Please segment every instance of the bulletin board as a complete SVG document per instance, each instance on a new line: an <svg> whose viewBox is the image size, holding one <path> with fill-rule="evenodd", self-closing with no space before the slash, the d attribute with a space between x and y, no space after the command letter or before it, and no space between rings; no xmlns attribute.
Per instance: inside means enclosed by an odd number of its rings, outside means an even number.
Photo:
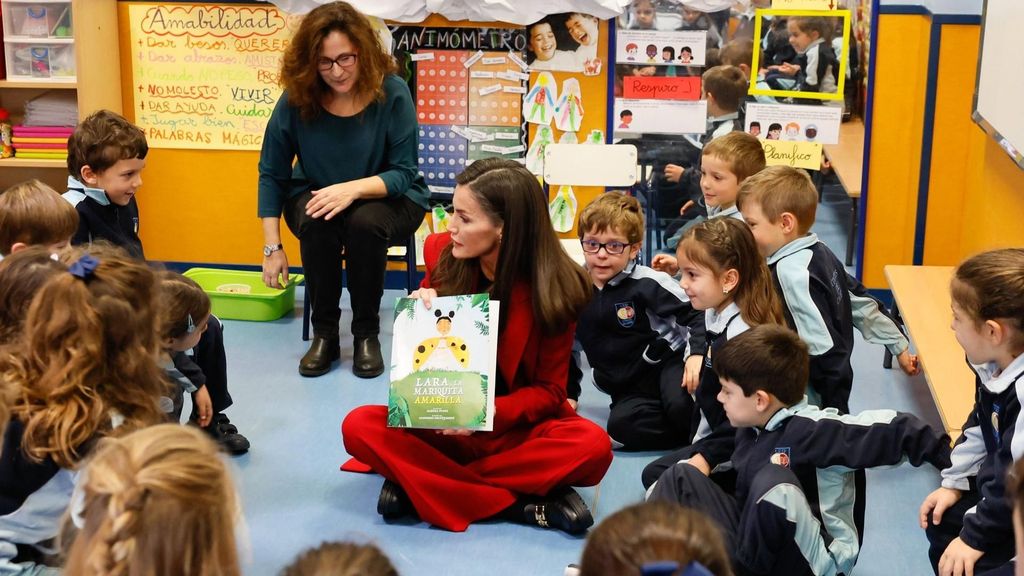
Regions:
<svg viewBox="0 0 1024 576"><path fill-rule="evenodd" d="M262 232L256 215L259 148L245 150L205 149L190 146L181 148L151 148L143 176L144 183L139 193L141 220L140 235L147 248L147 255L150 259L178 262L246 265L258 265L261 261ZM130 11L132 6L156 7L216 6L216 4L188 3L120 2L118 6L121 75L123 86L135 86L122 94L125 113L129 120L138 122L137 85L133 84L133 58L138 58L138 44L132 45ZM587 77L578 74L554 72L559 84L566 78L577 77L581 85L586 111L580 133L604 129L607 110L607 72ZM486 26L509 28L514 26L497 23L451 22L435 14L419 25L429 27L478 28ZM298 244L282 224L283 241L292 266L300 266ZM603 190L599 188L582 188L576 191L581 208ZM270 8L267 4L231 5L236 8ZM607 22L601 22L601 33L608 36ZM478 149L477 155L487 151Z"/></svg>

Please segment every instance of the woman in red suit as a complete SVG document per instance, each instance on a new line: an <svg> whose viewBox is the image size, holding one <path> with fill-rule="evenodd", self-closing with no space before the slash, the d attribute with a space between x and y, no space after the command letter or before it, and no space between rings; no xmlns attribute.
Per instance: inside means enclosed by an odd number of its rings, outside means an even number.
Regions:
<svg viewBox="0 0 1024 576"><path fill-rule="evenodd" d="M387 520L415 512L428 523L453 531L463 531L473 521L496 517L580 534L594 522L583 500L570 486L592 486L602 479L612 459L609 437L599 426L578 416L566 401L566 382L575 319L592 294L589 278L563 251L551 226L543 193L535 177L517 162L490 158L473 163L457 179L448 233L429 236L424 247L427 275L414 297L423 298L428 309L434 296L486 292L501 302L494 426L493 432L413 430L386 427L386 406L364 406L351 411L342 424L343 440L348 453L385 477L377 509Z"/></svg>

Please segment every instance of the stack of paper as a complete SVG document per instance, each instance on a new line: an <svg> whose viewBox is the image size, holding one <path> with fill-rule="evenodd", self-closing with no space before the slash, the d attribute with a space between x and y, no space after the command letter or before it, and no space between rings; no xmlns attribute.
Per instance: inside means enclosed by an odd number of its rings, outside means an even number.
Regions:
<svg viewBox="0 0 1024 576"><path fill-rule="evenodd" d="M74 91L59 90L46 92L41 95L26 102L25 107L25 124L33 126L53 126L72 127L76 125L78 120L78 113L76 97Z"/></svg>
<svg viewBox="0 0 1024 576"><path fill-rule="evenodd" d="M46 159L54 159L61 160L67 158L67 141L73 130L73 127L38 126L18 125L13 127L13 136L12 141L16 157L21 158Z"/></svg>

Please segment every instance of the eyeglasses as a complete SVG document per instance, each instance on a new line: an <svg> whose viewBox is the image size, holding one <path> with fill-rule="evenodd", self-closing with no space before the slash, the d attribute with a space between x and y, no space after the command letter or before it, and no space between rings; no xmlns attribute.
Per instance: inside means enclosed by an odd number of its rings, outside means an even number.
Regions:
<svg viewBox="0 0 1024 576"><path fill-rule="evenodd" d="M336 59L320 58L317 63L318 70L323 71L331 71L336 63L342 69L351 68L356 62L358 54L354 53L342 53Z"/></svg>
<svg viewBox="0 0 1024 576"><path fill-rule="evenodd" d="M601 248L604 248L609 255L618 255L623 253L627 247L632 245L629 243L624 243L617 241L613 241L605 243L601 243L593 240L582 240L581 243L582 248L585 253L598 253Z"/></svg>

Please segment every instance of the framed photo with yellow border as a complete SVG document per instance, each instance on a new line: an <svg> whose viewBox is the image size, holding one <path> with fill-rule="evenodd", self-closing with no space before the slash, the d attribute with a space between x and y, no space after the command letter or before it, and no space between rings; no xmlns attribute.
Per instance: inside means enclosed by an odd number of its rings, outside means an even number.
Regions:
<svg viewBox="0 0 1024 576"><path fill-rule="evenodd" d="M850 24L851 14L849 10L834 10L830 11L816 10L757 9L755 13L755 25L754 38L762 38L762 28L765 22L764 16L779 17L814 17L830 19L842 18L842 42L841 53L837 55L839 65L836 73L836 91L832 93L824 93L813 91L774 89L767 87L763 80L759 83L761 49L759 45L755 45L751 70L750 86L749 93L753 95L760 95L781 98L796 98L822 100L842 100L844 96L844 91L848 59Z"/></svg>

